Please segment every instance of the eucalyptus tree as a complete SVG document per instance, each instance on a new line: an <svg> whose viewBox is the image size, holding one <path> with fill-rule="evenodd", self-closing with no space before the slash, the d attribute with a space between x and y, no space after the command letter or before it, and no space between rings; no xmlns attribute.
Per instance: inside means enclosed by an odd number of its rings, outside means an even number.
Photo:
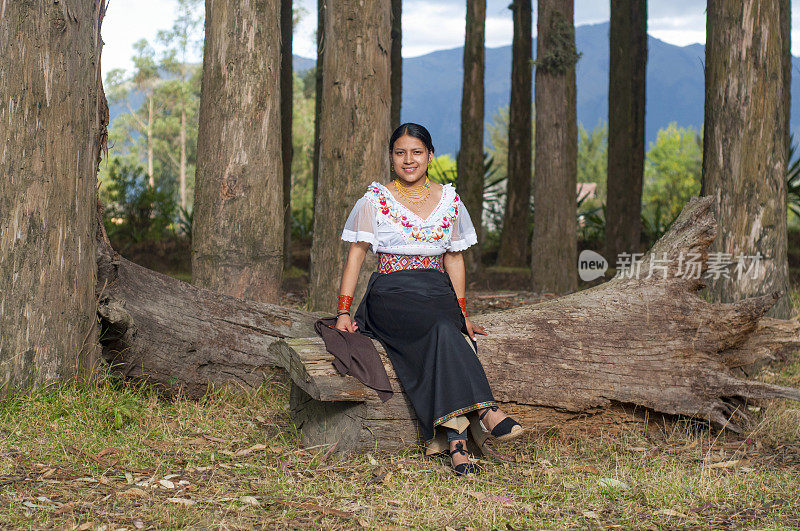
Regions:
<svg viewBox="0 0 800 531"><path fill-rule="evenodd" d="M465 41L463 56L463 78L461 108L460 145L457 157L457 190L473 221L480 239L482 224L484 180L484 153L483 149L484 129L484 92L486 0L466 0ZM480 246L475 246L465 252L465 265L470 273L476 273L480 268Z"/></svg>
<svg viewBox="0 0 800 531"><path fill-rule="evenodd" d="M788 317L791 307L787 292L788 284L786 183L788 114L785 107L788 100L786 70L788 32L782 29L789 11L783 4L784 0L744 0L740 2L709 0L707 8L702 194L714 196L719 229L711 253L715 262L715 274L708 280L711 300L726 302L779 290L784 294L770 311L775 317Z"/></svg>
<svg viewBox="0 0 800 531"><path fill-rule="evenodd" d="M576 209L577 153L576 84L575 74L576 64L580 56L575 47L573 0L539 0L537 18L537 49L535 65L535 100L536 116L535 139L534 222L532 248L532 278L533 290L541 292L564 293L577 290L577 234Z"/></svg>
<svg viewBox="0 0 800 531"><path fill-rule="evenodd" d="M324 19L324 52L321 103L321 113L319 117L319 160L310 273L310 306L315 309L333 310L348 245L339 239L348 214L356 200L365 193L368 184L389 173L388 139L390 134L390 64L391 14L389 2L366 2L362 5L346 0L326 0ZM365 287L364 279L370 274L369 267L363 267L361 281L354 297L358 298Z"/></svg>
<svg viewBox="0 0 800 531"><path fill-rule="evenodd" d="M531 0L514 0L509 7L513 14L512 64L509 115L507 166L508 174L505 213L497 261L499 265L521 267L527 266L529 239L530 204L532 171L532 19L532 9Z"/></svg>
<svg viewBox="0 0 800 531"><path fill-rule="evenodd" d="M54 2L7 2L0 8L0 93L4 99L0 111L0 233L0 394L6 395L33 385L76 377L84 368L88 374L98 353L97 300L96 287L97 169L109 115L101 84L100 65L102 41L99 37L106 4L103 0L74 0L67 4Z"/></svg>
<svg viewBox="0 0 800 531"><path fill-rule="evenodd" d="M620 252L633 253L640 251L643 178L645 162L645 91L647 52L647 0L611 0L609 40L609 117L605 255L613 264Z"/></svg>
<svg viewBox="0 0 800 531"><path fill-rule="evenodd" d="M206 0L205 40L200 110L192 244L192 277L194 283L229 295L272 303L278 299L283 266L283 178L280 125L280 0L244 0L237 2Z"/></svg>

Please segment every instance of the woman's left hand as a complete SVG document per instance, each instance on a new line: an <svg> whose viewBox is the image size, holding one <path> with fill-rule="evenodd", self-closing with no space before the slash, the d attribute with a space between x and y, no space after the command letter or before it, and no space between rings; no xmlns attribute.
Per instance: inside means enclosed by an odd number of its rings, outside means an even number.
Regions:
<svg viewBox="0 0 800 531"><path fill-rule="evenodd" d="M470 338L474 341L476 340L475 334L486 335L488 334L482 326L473 324L469 318L465 316L465 320L467 332Z"/></svg>

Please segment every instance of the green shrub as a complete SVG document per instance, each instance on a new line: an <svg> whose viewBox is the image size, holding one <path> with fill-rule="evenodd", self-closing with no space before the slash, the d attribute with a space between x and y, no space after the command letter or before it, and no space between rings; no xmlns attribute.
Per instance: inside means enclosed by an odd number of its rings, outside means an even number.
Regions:
<svg viewBox="0 0 800 531"><path fill-rule="evenodd" d="M172 231L176 206L172 192L158 187L150 187L144 169L137 164L126 161L118 156L110 161L105 193L104 224L110 239L127 243L136 243L146 240L158 241Z"/></svg>

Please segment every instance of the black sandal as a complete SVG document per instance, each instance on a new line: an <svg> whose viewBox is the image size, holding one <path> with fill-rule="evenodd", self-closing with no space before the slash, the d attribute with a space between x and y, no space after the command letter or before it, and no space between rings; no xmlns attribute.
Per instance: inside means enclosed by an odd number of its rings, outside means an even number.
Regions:
<svg viewBox="0 0 800 531"><path fill-rule="evenodd" d="M490 435L498 440L509 440L514 439L521 435L525 430L519 423L510 417L508 416L500 422L491 430ZM489 431L482 422L484 417L490 410L497 411L500 407L496 405L492 405L487 408L479 417L480 424L483 430L487 432Z"/></svg>
<svg viewBox="0 0 800 531"><path fill-rule="evenodd" d="M480 472L480 467L473 463L469 462L467 463L462 463L458 465L453 465L454 471L457 476L462 476L467 474L472 473L476 474ZM464 448L464 441L459 441L456 445L456 449L449 452L451 459L453 455L457 453L465 455L468 455L468 453Z"/></svg>

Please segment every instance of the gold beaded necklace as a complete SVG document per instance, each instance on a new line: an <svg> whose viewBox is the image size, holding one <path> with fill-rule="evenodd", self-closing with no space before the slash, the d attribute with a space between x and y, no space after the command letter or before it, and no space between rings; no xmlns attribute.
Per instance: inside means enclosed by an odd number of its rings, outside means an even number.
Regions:
<svg viewBox="0 0 800 531"><path fill-rule="evenodd" d="M420 203L426 200L431 194L429 178L426 175L425 183L421 186L407 186L399 184L399 179L394 180L395 187L399 193L411 203Z"/></svg>

